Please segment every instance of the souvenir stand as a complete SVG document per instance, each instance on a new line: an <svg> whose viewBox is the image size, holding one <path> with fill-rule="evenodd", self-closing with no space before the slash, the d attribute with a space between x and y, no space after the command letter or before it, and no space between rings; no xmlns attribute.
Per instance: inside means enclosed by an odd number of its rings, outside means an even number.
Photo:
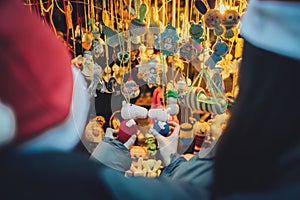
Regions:
<svg viewBox="0 0 300 200"><path fill-rule="evenodd" d="M95 147L102 139L106 128L118 129L119 133L115 135L116 139L122 142L126 141L131 134L137 134L137 140L130 150L134 162L126 175L131 176L145 176L154 177L158 176L163 168L159 155L159 147L155 139L149 132L149 128L154 128L167 138L174 128L169 126L168 121L175 121L181 126L178 150L179 154L195 154L200 150L207 147L221 134L230 113L230 109L238 92L237 75L242 53L243 41L239 34L240 19L247 5L246 0L114 0L73 0L25 0L25 4L32 12L40 15L46 24L50 25L57 37L65 44L73 58L72 64L80 69L86 80L91 103L89 119L82 141L90 154Z"/></svg>

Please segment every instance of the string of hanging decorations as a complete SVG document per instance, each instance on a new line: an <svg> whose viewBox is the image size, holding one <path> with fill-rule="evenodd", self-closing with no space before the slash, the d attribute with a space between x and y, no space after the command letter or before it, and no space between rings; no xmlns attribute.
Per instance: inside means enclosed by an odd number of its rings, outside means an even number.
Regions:
<svg viewBox="0 0 300 200"><path fill-rule="evenodd" d="M72 61L75 66L81 69L82 73L89 82L88 91L93 98L102 93L112 93L119 92L125 99L126 105L141 94L140 88L142 84L146 84L150 88L154 86L158 88L161 94L152 98L155 105L166 111L169 118L162 120L154 120L162 130L166 120L177 116L181 107L181 117L180 121L182 129L181 137L193 138L196 133L190 133L193 127L188 117L194 113L201 112L209 113L214 116L225 114L232 102L231 98L236 96L238 92L237 77L238 70L242 55L243 41L239 34L240 21L247 5L247 0L104 0L100 1L96 0L25 0L25 4L31 11L39 14L44 22L50 26L58 37L62 38L73 57ZM230 87L226 86L225 81L230 78Z"/></svg>

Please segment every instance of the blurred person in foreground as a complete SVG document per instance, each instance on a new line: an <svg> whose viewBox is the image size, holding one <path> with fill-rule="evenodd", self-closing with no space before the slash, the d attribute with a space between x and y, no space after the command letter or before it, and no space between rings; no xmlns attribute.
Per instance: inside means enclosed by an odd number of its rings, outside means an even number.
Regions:
<svg viewBox="0 0 300 200"><path fill-rule="evenodd" d="M14 1L1 1L1 54L0 95L1 101L15 111L16 121L16 138L0 151L2 195L8 198L23 198L60 199L64 198L81 199L300 199L300 173L300 138L298 120L300 116L300 107L296 105L299 97L300 49L299 42L300 28L297 24L300 14L300 4L296 2L263 1L251 0L243 20L242 34L245 40L242 64L239 73L239 82L240 92L225 132L211 151L200 153L188 161L176 153L179 129L175 127L171 136L163 138L152 129L152 134L157 138L166 168L160 178L152 179L141 177L124 178L124 174L114 169L114 164L119 162L113 156L109 162L105 159L116 152L120 155L116 158L127 160L129 143L122 146L111 137L113 130L108 129L106 134L110 139L99 143L98 148L104 146L112 151L97 151L91 160L73 153L72 149L78 141L83 130L87 116L88 102L84 81L79 71L69 67L70 61L67 52L59 42L53 41L55 37L47 27L39 25L39 21ZM15 11L21 17L16 20ZM129 164L121 161L120 166ZM24 37L18 37L21 31Z"/></svg>

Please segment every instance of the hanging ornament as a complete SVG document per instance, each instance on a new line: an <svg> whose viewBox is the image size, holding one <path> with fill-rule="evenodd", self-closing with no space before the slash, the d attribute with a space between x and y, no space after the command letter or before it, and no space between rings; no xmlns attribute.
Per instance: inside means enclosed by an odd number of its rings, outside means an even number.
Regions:
<svg viewBox="0 0 300 200"><path fill-rule="evenodd" d="M193 41L199 44L204 41L204 38L202 36L204 32L204 30L202 26L202 22L198 22L197 24L192 21L190 24L190 28L189 30L191 38Z"/></svg>
<svg viewBox="0 0 300 200"><path fill-rule="evenodd" d="M101 41L97 40L95 40L93 41L93 45L92 54L96 57L94 58L99 58L99 57L104 55L104 49L103 44L104 42L100 40Z"/></svg>
<svg viewBox="0 0 300 200"><path fill-rule="evenodd" d="M220 91L225 94L225 87L224 82L221 75L222 69L221 67L217 66L212 70L212 80L215 84L216 86L219 90L214 89L216 88L211 88L216 92Z"/></svg>
<svg viewBox="0 0 300 200"><path fill-rule="evenodd" d="M144 3L143 2L140 6L139 10L139 17L132 20L130 24L130 31L133 36L140 36L144 35L147 31L147 25L148 24L144 23L144 19L148 11L148 6Z"/></svg>
<svg viewBox="0 0 300 200"><path fill-rule="evenodd" d="M128 52L124 51L121 51L117 53L117 57L121 64L126 64L129 60L130 56Z"/></svg>
<svg viewBox="0 0 300 200"><path fill-rule="evenodd" d="M106 83L108 82L111 76L111 72L112 70L110 66L108 64L104 69L104 73L103 78Z"/></svg>
<svg viewBox="0 0 300 200"><path fill-rule="evenodd" d="M82 48L86 50L90 50L92 46L93 37L91 32L85 31L87 32L83 33L82 38Z"/></svg>
<svg viewBox="0 0 300 200"><path fill-rule="evenodd" d="M149 30L152 34L157 35L160 33L161 23L159 19L158 13L158 9L157 6L152 6L151 9L152 9L150 13L150 19Z"/></svg>
<svg viewBox="0 0 300 200"><path fill-rule="evenodd" d="M190 42L187 43L180 47L179 54L181 59L184 60L189 61L193 59L193 58L196 54L196 50Z"/></svg>
<svg viewBox="0 0 300 200"><path fill-rule="evenodd" d="M156 66L151 67L149 68L149 72L147 78L147 82L149 86L155 85L160 83L160 79L157 73Z"/></svg>
<svg viewBox="0 0 300 200"><path fill-rule="evenodd" d="M123 95L127 98L132 99L138 97L139 93L140 95L140 90L138 85L135 81L130 78L129 80L124 83L121 87L121 91Z"/></svg>
<svg viewBox="0 0 300 200"><path fill-rule="evenodd" d="M207 27L214 30L215 35L219 36L223 34L224 30L224 28L220 25L222 21L222 15L219 10L214 9L210 9L204 16L204 20Z"/></svg>
<svg viewBox="0 0 300 200"><path fill-rule="evenodd" d="M173 25L168 24L164 31L160 36L161 41L160 42L160 49L162 54L168 56L175 53L177 50L177 42L179 39L179 38L176 31L175 27L171 26Z"/></svg>
<svg viewBox="0 0 300 200"><path fill-rule="evenodd" d="M102 75L102 69L98 64L94 64L93 67L93 78L88 88L88 90L91 96L96 97L97 97L96 89L101 90L99 91L103 93L106 89L105 85L101 77Z"/></svg>
<svg viewBox="0 0 300 200"><path fill-rule="evenodd" d="M221 114L225 112L227 108L227 101L225 96L223 92L216 85L208 73L207 69L206 68L202 68L198 76L194 79L193 83L190 88L186 93L184 100L185 100L185 104L191 109L194 110L198 110L208 112L214 114ZM202 87L200 87L202 79L202 77L205 82L208 90L208 94ZM195 84L197 81L199 85L195 86Z"/></svg>
<svg viewBox="0 0 300 200"><path fill-rule="evenodd" d="M196 0L195 2L195 6L200 13L204 15L207 11L206 5L200 0Z"/></svg>
<svg viewBox="0 0 300 200"><path fill-rule="evenodd" d="M117 65L116 63L112 66L113 76L114 77L116 78L117 84L121 84L121 75L122 75L119 65Z"/></svg>
<svg viewBox="0 0 300 200"><path fill-rule="evenodd" d="M221 38L217 38L217 40L215 44L213 46L213 52L210 56L205 62L205 65L209 67L211 69L215 68L216 63L222 60L222 56L223 56L228 52L229 48L226 42L223 42Z"/></svg>
<svg viewBox="0 0 300 200"><path fill-rule="evenodd" d="M83 68L82 73L88 80L92 80L94 72L93 74L93 67L94 63L93 56L91 51L84 51L83 56L83 61L82 66Z"/></svg>
<svg viewBox="0 0 300 200"><path fill-rule="evenodd" d="M221 23L225 28L225 33L224 37L230 39L228 38L232 38L234 35L233 27L234 28L235 28L239 22L240 18L239 13L236 11L232 9L227 9L222 16L222 23Z"/></svg>
<svg viewBox="0 0 300 200"><path fill-rule="evenodd" d="M117 87L117 81L115 77L110 77L110 78L107 83L107 91L110 92L114 92L115 90L116 85Z"/></svg>

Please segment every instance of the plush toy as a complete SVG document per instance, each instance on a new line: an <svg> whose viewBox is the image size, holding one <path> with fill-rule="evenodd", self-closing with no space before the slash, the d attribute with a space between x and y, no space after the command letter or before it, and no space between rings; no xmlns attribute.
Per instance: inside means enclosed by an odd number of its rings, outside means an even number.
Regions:
<svg viewBox="0 0 300 200"><path fill-rule="evenodd" d="M219 10L214 9L210 9L204 16L204 20L207 27L214 30L215 35L219 36L223 34L224 30L224 29L221 25L222 19L222 15Z"/></svg>
<svg viewBox="0 0 300 200"><path fill-rule="evenodd" d="M166 95L167 99L167 109L169 110L169 114L172 116L177 115L179 112L179 107L177 103L178 95L178 93L174 90L169 90Z"/></svg>
<svg viewBox="0 0 300 200"><path fill-rule="evenodd" d="M163 92L161 87L157 87L153 92L152 96L151 107L151 108L155 108L162 107L163 103Z"/></svg>
<svg viewBox="0 0 300 200"><path fill-rule="evenodd" d="M197 49L199 52L202 48L200 44L192 40L190 40L190 41L180 47L179 51L180 59L184 60L185 61L189 61L193 59L196 55Z"/></svg>
<svg viewBox="0 0 300 200"><path fill-rule="evenodd" d="M203 15L205 15L207 11L207 8L204 2L200 0L195 0L195 6L199 12ZM207 3L210 9L214 9L215 8L216 0L206 0Z"/></svg>
<svg viewBox="0 0 300 200"><path fill-rule="evenodd" d="M151 156L152 156L156 155L157 149L156 141L154 136L149 134L147 135L146 136L147 139L145 140L147 151Z"/></svg>
<svg viewBox="0 0 300 200"><path fill-rule="evenodd" d="M148 112L146 108L129 103L126 103L124 100L122 103L121 113L121 117L125 120L123 121L122 121L119 128L119 132L117 138L117 140L122 141L120 142L125 143L133 134L137 134L138 129L136 124L135 119L142 119L147 118L147 116Z"/></svg>
<svg viewBox="0 0 300 200"><path fill-rule="evenodd" d="M217 40L215 44L213 46L213 52L210 56L205 62L205 65L209 67L211 69L215 68L216 63L222 60L222 56L226 54L227 53L229 48L226 42L223 42L221 38L217 38Z"/></svg>
<svg viewBox="0 0 300 200"><path fill-rule="evenodd" d="M226 10L222 16L222 23L221 23L225 28L226 29L224 37L227 38L232 38L234 35L233 28L236 27L239 22L240 18L239 13L237 11L230 9Z"/></svg>
<svg viewBox="0 0 300 200"><path fill-rule="evenodd" d="M190 25L190 30L189 28L190 35L192 40L199 44L204 41L204 38L202 36L204 32L204 30L202 26L202 22L197 23L197 24L193 22L191 22Z"/></svg>
<svg viewBox="0 0 300 200"><path fill-rule="evenodd" d="M153 128L159 133L164 136L168 136L170 130L168 122L169 118L169 113L170 109L158 108L151 108L148 112L148 117L155 121L154 122Z"/></svg>
<svg viewBox="0 0 300 200"><path fill-rule="evenodd" d="M143 22L146 14L147 14L148 10L148 6L144 3L143 2L140 6L139 11L139 17L134 19L131 21L129 29L132 35L135 36L140 36L144 35L147 31L147 24Z"/></svg>
<svg viewBox="0 0 300 200"><path fill-rule="evenodd" d="M202 122L198 121L196 122L195 122L193 130L194 131L195 139L194 154L196 154L200 150L202 145L205 140L205 138L209 132L210 128L210 124L208 122L204 121Z"/></svg>

